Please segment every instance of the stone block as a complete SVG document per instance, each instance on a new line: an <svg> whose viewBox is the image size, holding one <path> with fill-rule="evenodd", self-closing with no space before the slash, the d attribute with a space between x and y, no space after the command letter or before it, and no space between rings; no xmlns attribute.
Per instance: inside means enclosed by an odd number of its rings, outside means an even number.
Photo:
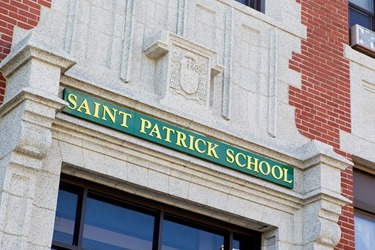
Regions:
<svg viewBox="0 0 375 250"><path fill-rule="evenodd" d="M131 183L136 184L142 186L148 187L149 175L149 171L141 166L133 164L128 164L127 171L127 180Z"/></svg>
<svg viewBox="0 0 375 250"><path fill-rule="evenodd" d="M30 226L31 212L30 210L32 206L32 199L28 198L20 197L12 195L9 195L7 203L4 226L4 232L14 235L21 236L27 236L28 230Z"/></svg>
<svg viewBox="0 0 375 250"><path fill-rule="evenodd" d="M171 195L185 199L189 198L188 197L189 191L189 187L190 183L189 182L174 176L171 173L171 176L169 178L168 193Z"/></svg>
<svg viewBox="0 0 375 250"><path fill-rule="evenodd" d="M38 173L38 177L36 182L34 200L33 199L33 204L38 207L48 209L54 211L56 207L57 199L58 187L59 189L60 176L58 175L53 175L53 174L42 171Z"/></svg>
<svg viewBox="0 0 375 250"><path fill-rule="evenodd" d="M30 225L32 226L30 229L28 240L32 244L33 244L45 247L51 246L55 217L55 209L52 210L48 209L40 208L34 205L31 217ZM57 193L55 193L56 199L57 197Z"/></svg>
<svg viewBox="0 0 375 250"><path fill-rule="evenodd" d="M164 173L154 171L150 169L149 171L148 169L148 187L150 188L164 193L168 193L169 189L169 176Z"/></svg>

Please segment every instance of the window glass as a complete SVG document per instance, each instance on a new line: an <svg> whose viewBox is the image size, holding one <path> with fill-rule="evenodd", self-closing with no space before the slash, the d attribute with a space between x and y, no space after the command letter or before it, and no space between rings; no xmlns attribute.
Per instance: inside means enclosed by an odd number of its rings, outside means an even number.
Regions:
<svg viewBox="0 0 375 250"><path fill-rule="evenodd" d="M118 250L122 249L133 250L147 250L152 249L154 224L155 218L153 216L139 212L92 198L88 198L86 207L84 225L82 245L84 249L91 250L101 249L112 250Z"/></svg>
<svg viewBox="0 0 375 250"><path fill-rule="evenodd" d="M375 249L375 219L368 216L356 213L354 217L355 225L355 249L358 250L362 250Z"/></svg>
<svg viewBox="0 0 375 250"><path fill-rule="evenodd" d="M196 214L130 194L110 189L100 185L92 184L77 178L69 178L69 182L61 182L58 200L54 233L51 249L62 250L171 250L228 250L233 243L238 250L261 249L260 244L261 234L257 232L232 225L203 216L196 218ZM116 198L105 194L116 194ZM165 219L164 213L168 214Z"/></svg>
<svg viewBox="0 0 375 250"><path fill-rule="evenodd" d="M77 210L78 195L74 193L66 191L60 189L58 195L58 199L56 216L54 229L53 240L61 242L68 244L73 244L73 241L75 225Z"/></svg>
<svg viewBox="0 0 375 250"><path fill-rule="evenodd" d="M349 27L351 27L356 24L358 24L366 28L371 29L371 17L354 9L350 8L349 11Z"/></svg>
<svg viewBox="0 0 375 250"><path fill-rule="evenodd" d="M233 250L240 250L240 242L237 240L233 240Z"/></svg>
<svg viewBox="0 0 375 250"><path fill-rule="evenodd" d="M218 250L223 249L224 243L224 236L190 226L185 225L168 220L165 220L163 224L163 230L162 249L165 250Z"/></svg>
<svg viewBox="0 0 375 250"><path fill-rule="evenodd" d="M236 1L246 5L248 5L248 0L236 0Z"/></svg>
<svg viewBox="0 0 375 250"><path fill-rule="evenodd" d="M368 11L373 12L373 0L350 0L350 2Z"/></svg>
<svg viewBox="0 0 375 250"><path fill-rule="evenodd" d="M260 246L260 242L258 242L254 241L247 237L242 236L244 235L234 234L233 239L233 250L244 250L251 249L259 244Z"/></svg>
<svg viewBox="0 0 375 250"><path fill-rule="evenodd" d="M371 190L375 190L375 176L366 172L355 169L354 168L353 174L354 188L353 186L354 196L354 205L355 207L368 212L375 214L375 196L371 195L369 195L368 191Z"/></svg>
<svg viewBox="0 0 375 250"><path fill-rule="evenodd" d="M235 0L235 1L243 4L259 11L264 11L264 1L266 0Z"/></svg>

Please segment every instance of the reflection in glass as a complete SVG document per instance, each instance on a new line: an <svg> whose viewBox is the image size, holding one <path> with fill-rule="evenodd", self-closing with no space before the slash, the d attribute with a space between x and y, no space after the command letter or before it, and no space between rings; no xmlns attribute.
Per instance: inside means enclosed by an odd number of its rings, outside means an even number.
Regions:
<svg viewBox="0 0 375 250"><path fill-rule="evenodd" d="M241 3L247 5L249 0L236 0L236 1Z"/></svg>
<svg viewBox="0 0 375 250"><path fill-rule="evenodd" d="M233 250L240 250L240 242L236 240L233 240Z"/></svg>
<svg viewBox="0 0 375 250"><path fill-rule="evenodd" d="M193 227L177 223L167 220L165 220L163 224L162 247L163 250L217 250L221 249L224 244L224 236L200 229Z"/></svg>
<svg viewBox="0 0 375 250"><path fill-rule="evenodd" d="M355 242L356 250L362 250L375 249L375 220L372 218L365 216L361 214L355 214L354 218L355 226Z"/></svg>
<svg viewBox="0 0 375 250"><path fill-rule="evenodd" d="M253 242L247 237L242 236L244 235L234 234L233 239L233 250L245 250L252 249L254 246L255 242Z"/></svg>
<svg viewBox="0 0 375 250"><path fill-rule="evenodd" d="M368 11L373 12L373 0L350 0L348 1Z"/></svg>
<svg viewBox="0 0 375 250"><path fill-rule="evenodd" d="M356 24L358 24L366 28L371 29L371 18L365 14L358 12L358 11L351 8L349 8L349 27L351 27Z"/></svg>
<svg viewBox="0 0 375 250"><path fill-rule="evenodd" d="M75 225L77 205L78 199L78 195L70 192L59 189L57 208L54 229L53 240L61 242L68 244L73 244L73 238Z"/></svg>
<svg viewBox="0 0 375 250"><path fill-rule="evenodd" d="M93 198L88 198L85 214L85 220L82 245L84 249L91 250L103 249L110 250L118 250L122 249L133 250L152 250L154 222L154 216L135 211L127 208L104 202Z"/></svg>

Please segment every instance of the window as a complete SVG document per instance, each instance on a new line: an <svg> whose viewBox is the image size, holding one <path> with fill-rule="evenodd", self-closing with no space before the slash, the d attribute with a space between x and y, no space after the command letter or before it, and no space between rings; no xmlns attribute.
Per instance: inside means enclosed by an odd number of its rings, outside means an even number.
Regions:
<svg viewBox="0 0 375 250"><path fill-rule="evenodd" d="M375 0L349 0L349 27L351 27L356 24L358 24L366 28L371 30L375 30Z"/></svg>
<svg viewBox="0 0 375 250"><path fill-rule="evenodd" d="M360 250L375 249L375 218L373 215L362 212L357 210L355 213L354 217L355 225L355 245L357 250Z"/></svg>
<svg viewBox="0 0 375 250"><path fill-rule="evenodd" d="M375 249L375 196L369 194L369 190L375 190L375 176L366 172L354 169L353 173L354 185L354 200L355 212L354 216L355 228L355 246L357 250Z"/></svg>
<svg viewBox="0 0 375 250"><path fill-rule="evenodd" d="M264 12L264 0L236 0L236 1L248 6L262 12Z"/></svg>
<svg viewBox="0 0 375 250"><path fill-rule="evenodd" d="M112 189L74 178L64 176L60 185L56 215L52 249L59 249L94 250L98 249L115 250L224 250L231 249L235 250L260 249L260 242L261 234L257 232L232 225L183 210Z"/></svg>

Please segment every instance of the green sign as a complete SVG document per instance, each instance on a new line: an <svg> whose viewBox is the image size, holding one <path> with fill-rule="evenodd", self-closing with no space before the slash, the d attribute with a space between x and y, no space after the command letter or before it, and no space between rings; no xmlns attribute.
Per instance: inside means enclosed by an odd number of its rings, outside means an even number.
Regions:
<svg viewBox="0 0 375 250"><path fill-rule="evenodd" d="M294 169L284 164L257 155L242 149L210 138L194 132L184 129L175 126L127 109L92 97L70 89L64 89L64 100L68 102L68 106L62 111L64 112L83 119L135 136L199 158L251 175L286 187L293 188L294 182Z"/></svg>

